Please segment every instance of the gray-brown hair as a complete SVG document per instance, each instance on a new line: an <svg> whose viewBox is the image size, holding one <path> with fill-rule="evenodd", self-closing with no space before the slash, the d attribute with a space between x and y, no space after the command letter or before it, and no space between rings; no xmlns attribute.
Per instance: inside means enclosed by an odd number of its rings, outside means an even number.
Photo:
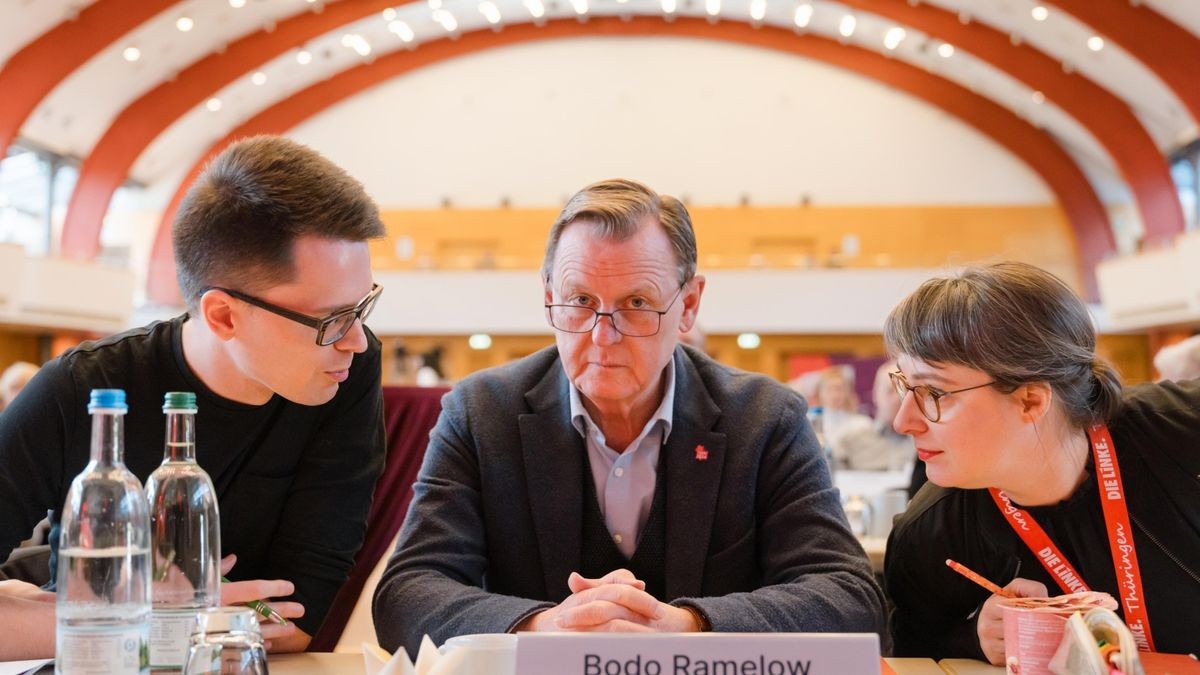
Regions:
<svg viewBox="0 0 1200 675"><path fill-rule="evenodd" d="M364 241L386 233L376 206L358 181L314 150L283 137L258 136L232 144L213 159L189 189L179 209L173 227L173 243L179 283L184 301L194 311L204 288L217 284L248 292L289 281L293 274L293 244L298 237L309 235L351 241Z"/></svg>
<svg viewBox="0 0 1200 675"><path fill-rule="evenodd" d="M641 183L626 179L612 179L591 184L573 195L561 211L550 231L542 268L543 279L549 283L559 241L565 228L575 221L586 221L597 228L596 234L603 239L622 241L634 235L641 225L641 219L647 215L655 217L665 230L674 250L681 284L690 281L696 273L697 261L697 248L691 219L685 206L676 198L666 195L660 195Z"/></svg>
<svg viewBox="0 0 1200 675"><path fill-rule="evenodd" d="M1097 421L1107 422L1121 407L1121 385L1114 369L1095 354L1096 333L1084 302L1059 278L1039 268L1020 262L1006 262L968 268L956 276L930 279L902 301L887 317L884 330L887 349L894 355L904 354L934 363L963 365L987 373L1001 391L1011 391L1023 384L1042 381L1050 385L1070 425L1081 429Z"/></svg>

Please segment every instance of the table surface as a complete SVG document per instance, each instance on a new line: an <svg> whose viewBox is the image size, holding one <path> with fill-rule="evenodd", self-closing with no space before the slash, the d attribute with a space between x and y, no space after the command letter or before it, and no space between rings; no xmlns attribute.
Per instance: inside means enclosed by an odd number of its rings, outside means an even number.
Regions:
<svg viewBox="0 0 1200 675"><path fill-rule="evenodd" d="M273 675L360 675L364 672L363 659L359 654L325 653L293 654L272 655L269 660L269 666ZM944 671L930 658L885 658L888 665L899 675L944 675ZM953 671L961 673L991 673L991 669L977 671ZM992 667L977 664L989 669Z"/></svg>

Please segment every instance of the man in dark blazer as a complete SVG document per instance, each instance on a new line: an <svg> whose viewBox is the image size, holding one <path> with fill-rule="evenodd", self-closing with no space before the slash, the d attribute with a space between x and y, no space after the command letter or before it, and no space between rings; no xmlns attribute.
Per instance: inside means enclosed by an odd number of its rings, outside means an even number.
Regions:
<svg viewBox="0 0 1200 675"><path fill-rule="evenodd" d="M547 319L555 329L556 345L514 363L472 375L448 394L428 448L400 539L376 592L373 611L380 645L415 652L424 633L439 643L458 634L528 630L881 632L884 602L861 547L851 535L815 436L806 422L804 399L773 380L725 367L677 341L694 324L706 280L696 274L696 246L690 219L682 203L631 181L613 180L591 185L572 197L551 230L543 271Z"/></svg>

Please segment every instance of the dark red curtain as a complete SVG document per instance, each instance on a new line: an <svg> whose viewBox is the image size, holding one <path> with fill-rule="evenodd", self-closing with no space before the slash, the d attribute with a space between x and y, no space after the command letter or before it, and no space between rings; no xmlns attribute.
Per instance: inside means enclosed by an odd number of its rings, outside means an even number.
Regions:
<svg viewBox="0 0 1200 675"><path fill-rule="evenodd" d="M401 526L412 496L412 489L427 446L429 433L435 424L441 409L441 398L449 389L440 387L383 387L387 455L386 466L376 485L367 523L365 539L346 582L338 593L324 621L308 647L309 651L330 651L335 647L356 604L368 577L382 556L390 554L388 548Z"/></svg>

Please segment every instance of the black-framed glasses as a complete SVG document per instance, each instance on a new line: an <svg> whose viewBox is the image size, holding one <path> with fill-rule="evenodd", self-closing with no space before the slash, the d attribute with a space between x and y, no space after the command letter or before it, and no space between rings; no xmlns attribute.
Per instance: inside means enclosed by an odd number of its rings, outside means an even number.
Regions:
<svg viewBox="0 0 1200 675"><path fill-rule="evenodd" d="M623 335L631 337L647 337L655 335L660 331L662 316L669 312L686 286L685 282L664 310L644 309L620 309L609 312L600 312L589 307L565 304L546 304L550 324L554 329L571 333L587 333L592 331L601 317L609 317L615 330Z"/></svg>
<svg viewBox="0 0 1200 675"><path fill-rule="evenodd" d="M324 317L314 317L278 306L245 293L231 289L213 286L203 289L202 294L211 290L218 290L254 306L317 330L316 343L320 346L327 346L336 342L346 335L352 327L357 318L365 322L383 289L380 284L374 283L370 292L353 307L336 311Z"/></svg>
<svg viewBox="0 0 1200 675"><path fill-rule="evenodd" d="M901 400L911 391L914 396L914 400L918 409L928 421L935 423L939 422L941 414L940 405L940 400L947 396L994 385L996 381L991 381L981 384L949 391L944 391L925 385L910 386L903 372L896 371L889 373L890 380Z"/></svg>

